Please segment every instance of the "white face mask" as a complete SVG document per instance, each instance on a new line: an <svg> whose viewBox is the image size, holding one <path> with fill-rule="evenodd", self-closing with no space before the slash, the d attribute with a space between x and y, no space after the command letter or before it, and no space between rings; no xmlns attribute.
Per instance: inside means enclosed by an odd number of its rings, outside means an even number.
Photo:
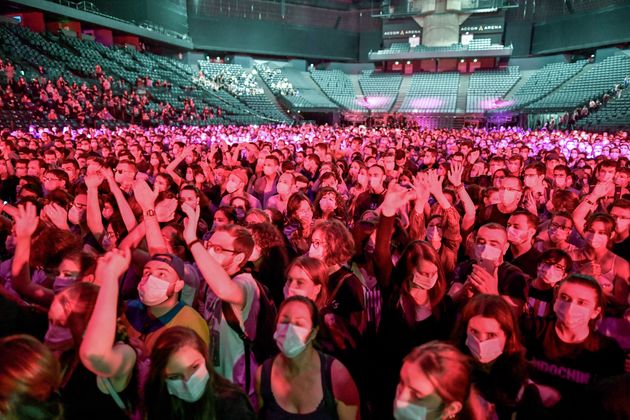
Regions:
<svg viewBox="0 0 630 420"><path fill-rule="evenodd" d="M170 283L155 276L150 275L145 283L138 285L138 290L140 299L144 305L149 307L159 305L168 299L168 295L167 293Z"/></svg>
<svg viewBox="0 0 630 420"><path fill-rule="evenodd" d="M311 245L308 252L308 256L319 260L323 260L324 255L324 251L323 246L320 245L320 246L316 248L312 243Z"/></svg>
<svg viewBox="0 0 630 420"><path fill-rule="evenodd" d="M49 322L49 326L44 338L44 342L51 344L58 344L67 342L73 340L72 333L69 328L53 324Z"/></svg>
<svg viewBox="0 0 630 420"><path fill-rule="evenodd" d="M502 202L506 205L511 204L520 199L520 192L514 191L509 191L505 190L507 191L500 191L499 195Z"/></svg>
<svg viewBox="0 0 630 420"><path fill-rule="evenodd" d="M428 411L426 407L398 399L396 399L394 405L394 416L395 420L423 420L427 418Z"/></svg>
<svg viewBox="0 0 630 420"><path fill-rule="evenodd" d="M291 358L295 358L304 351L308 343L308 337L311 331L308 329L289 323L282 323L278 325L274 334L274 338L278 347L285 356Z"/></svg>
<svg viewBox="0 0 630 420"><path fill-rule="evenodd" d="M474 335L467 334L466 344L474 358L483 364L492 362L500 356L504 350L498 337L486 340L482 342L478 340Z"/></svg>
<svg viewBox="0 0 630 420"><path fill-rule="evenodd" d="M333 211L335 208L335 204L334 200L326 199L321 199L319 203L319 205L322 211L326 212L327 211Z"/></svg>
<svg viewBox="0 0 630 420"><path fill-rule="evenodd" d="M204 393L209 377L209 373L204 363L193 373L187 381L180 379L166 379L167 389L170 395L172 395L182 400L190 403L198 401Z"/></svg>
<svg viewBox="0 0 630 420"><path fill-rule="evenodd" d="M280 183L278 183L276 189L277 189L277 193L281 195L286 195L289 191L289 186L286 184L282 182Z"/></svg>
<svg viewBox="0 0 630 420"><path fill-rule="evenodd" d="M442 234L437 226L429 226L426 232L427 240L433 242L437 242L441 241L442 237Z"/></svg>
<svg viewBox="0 0 630 420"><path fill-rule="evenodd" d="M224 268L226 268L226 263L227 257L222 254L216 253L212 248L208 248L208 252L213 259Z"/></svg>
<svg viewBox="0 0 630 420"><path fill-rule="evenodd" d="M587 233L585 238L587 242L592 248L596 249L600 249L606 246L608 241L608 237L604 234L596 233Z"/></svg>
<svg viewBox="0 0 630 420"><path fill-rule="evenodd" d="M475 246L477 258L481 260L494 261L498 261L502 254L500 249L490 245L477 245Z"/></svg>
<svg viewBox="0 0 630 420"><path fill-rule="evenodd" d="M284 288L283 291L285 298L287 298L293 296L298 296L309 297L307 291L303 290L304 289L293 288L289 287L287 283Z"/></svg>
<svg viewBox="0 0 630 420"><path fill-rule="evenodd" d="M79 210L77 207L73 206L69 209L68 214L68 219L72 224L77 225L78 225L84 220L85 212L84 210Z"/></svg>
<svg viewBox="0 0 630 420"><path fill-rule="evenodd" d="M415 272L413 276L412 286L420 289L427 290L431 289L436 283L438 278L438 274L437 272L432 276L430 278Z"/></svg>
<svg viewBox="0 0 630 420"><path fill-rule="evenodd" d="M569 234L566 230L562 229L549 228L549 232L548 230L550 240L554 243L558 243L563 242L568 238Z"/></svg>
<svg viewBox="0 0 630 420"><path fill-rule="evenodd" d="M231 194L232 193L234 193L238 188L238 184L232 181L228 181L226 185L226 191Z"/></svg>
<svg viewBox="0 0 630 420"><path fill-rule="evenodd" d="M523 230L517 229L511 226L507 228L507 237L509 242L515 244L519 244L523 243L527 240L528 234L528 232Z"/></svg>
<svg viewBox="0 0 630 420"><path fill-rule="evenodd" d="M543 265L541 264L538 269L538 277L543 280L543 282L551 286L553 286L563 279L565 273L554 266L543 268Z"/></svg>
<svg viewBox="0 0 630 420"><path fill-rule="evenodd" d="M554 311L561 322L568 328L573 329L584 326L587 326L590 319L590 311L587 307L563 301L556 300L554 307Z"/></svg>

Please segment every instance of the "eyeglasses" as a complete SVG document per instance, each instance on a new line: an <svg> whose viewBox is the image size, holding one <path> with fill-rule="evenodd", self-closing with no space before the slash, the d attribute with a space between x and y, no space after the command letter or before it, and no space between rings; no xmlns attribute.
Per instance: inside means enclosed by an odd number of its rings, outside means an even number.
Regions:
<svg viewBox="0 0 630 420"><path fill-rule="evenodd" d="M80 210L82 210L86 208L87 208L87 204L77 203L76 202L72 204L72 205Z"/></svg>
<svg viewBox="0 0 630 420"><path fill-rule="evenodd" d="M572 226L566 226L556 223L552 223L551 222L550 227L557 230L558 229L567 230L567 231L572 229Z"/></svg>
<svg viewBox="0 0 630 420"><path fill-rule="evenodd" d="M315 240L310 243L317 249L321 247L326 245L326 242L322 241L319 241Z"/></svg>
<svg viewBox="0 0 630 420"><path fill-rule="evenodd" d="M58 178L50 177L44 177L43 180L44 182L48 182L59 181L59 179Z"/></svg>
<svg viewBox="0 0 630 420"><path fill-rule="evenodd" d="M238 251L233 249L229 249L225 248L220 245L211 243L206 241L205 248L208 250L212 249L215 253L223 253L227 252L232 253L238 253Z"/></svg>
<svg viewBox="0 0 630 420"><path fill-rule="evenodd" d="M563 272L565 272L567 267L559 263L553 264L549 262L542 262L541 265L547 267L554 267L559 270Z"/></svg>

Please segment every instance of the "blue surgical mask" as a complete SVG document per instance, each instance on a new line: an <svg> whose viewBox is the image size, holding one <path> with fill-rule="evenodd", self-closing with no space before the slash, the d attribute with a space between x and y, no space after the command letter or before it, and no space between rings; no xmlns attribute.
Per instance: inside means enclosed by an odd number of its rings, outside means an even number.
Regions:
<svg viewBox="0 0 630 420"><path fill-rule="evenodd" d="M187 381L180 379L166 379L166 383L169 394L174 396L184 401L191 403L198 401L204 393L209 377L209 373L204 363L193 373Z"/></svg>
<svg viewBox="0 0 630 420"><path fill-rule="evenodd" d="M427 418L428 411L426 407L408 402L402 400L396 399L394 405L394 418L397 420L423 420Z"/></svg>

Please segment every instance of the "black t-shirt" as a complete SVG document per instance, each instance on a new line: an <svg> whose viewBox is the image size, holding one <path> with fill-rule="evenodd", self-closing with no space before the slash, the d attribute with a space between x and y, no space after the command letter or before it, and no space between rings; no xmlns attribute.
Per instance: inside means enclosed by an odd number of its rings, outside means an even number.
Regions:
<svg viewBox="0 0 630 420"><path fill-rule="evenodd" d="M494 204L484 208L480 213L475 224L475 229L487 223L492 222L497 223L505 227L507 227L508 220L512 214L512 212L508 213L504 213L499 210L498 205Z"/></svg>
<svg viewBox="0 0 630 420"><path fill-rule="evenodd" d="M630 254L630 236L623 241L619 243L615 243L612 248L612 252L617 255L627 259Z"/></svg>
<svg viewBox="0 0 630 420"><path fill-rule="evenodd" d="M354 214L354 219L355 221L359 220L362 215L365 211L372 210L376 210L382 203L384 199L384 192L380 194L371 193L366 191L362 193L357 197L355 209Z"/></svg>
<svg viewBox="0 0 630 420"><path fill-rule="evenodd" d="M563 414L571 410L570 404L584 400L588 400L588 393L589 387L606 377L623 374L624 370L624 353L616 342L612 339L604 336L597 332L592 332L582 343L565 343L559 337L555 329L556 317L547 319L524 317L522 325L523 334L526 344L530 376L535 383L552 387L559 391L562 397Z"/></svg>
<svg viewBox="0 0 630 420"><path fill-rule="evenodd" d="M545 318L553 313L553 288L543 290L533 287L530 282L527 292L526 310L530 317L536 317Z"/></svg>
<svg viewBox="0 0 630 420"><path fill-rule="evenodd" d="M504 260L519 268L526 274L532 278L536 278L537 274L537 266L539 258L541 254L539 251L532 247L530 250L516 258L513 258L512 251L510 248L504 256Z"/></svg>
<svg viewBox="0 0 630 420"><path fill-rule="evenodd" d="M18 178L14 176L11 176L4 180L0 180L0 200L4 201L8 201L10 203L14 203L16 199L16 189L19 182Z"/></svg>

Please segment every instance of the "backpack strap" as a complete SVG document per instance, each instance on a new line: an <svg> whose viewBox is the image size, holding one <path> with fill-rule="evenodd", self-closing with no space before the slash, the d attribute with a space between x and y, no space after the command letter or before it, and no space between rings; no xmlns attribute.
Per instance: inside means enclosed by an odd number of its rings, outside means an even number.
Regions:
<svg viewBox="0 0 630 420"><path fill-rule="evenodd" d="M328 297L328 301L327 304L331 304L334 299L336 295L339 291L345 282L347 278L348 278L355 274L352 271L348 272L340 279L338 283L335 287L332 292Z"/></svg>
<svg viewBox="0 0 630 420"><path fill-rule="evenodd" d="M251 353L252 341L241 327L240 322L233 309L232 305L222 300L222 311L228 325L239 337L243 342L245 356L246 392L249 393L251 382Z"/></svg>
<svg viewBox="0 0 630 420"><path fill-rule="evenodd" d="M118 393L114 388L109 378L98 376L96 377L105 387L117 406L125 413L129 416L129 411L127 407Z"/></svg>

